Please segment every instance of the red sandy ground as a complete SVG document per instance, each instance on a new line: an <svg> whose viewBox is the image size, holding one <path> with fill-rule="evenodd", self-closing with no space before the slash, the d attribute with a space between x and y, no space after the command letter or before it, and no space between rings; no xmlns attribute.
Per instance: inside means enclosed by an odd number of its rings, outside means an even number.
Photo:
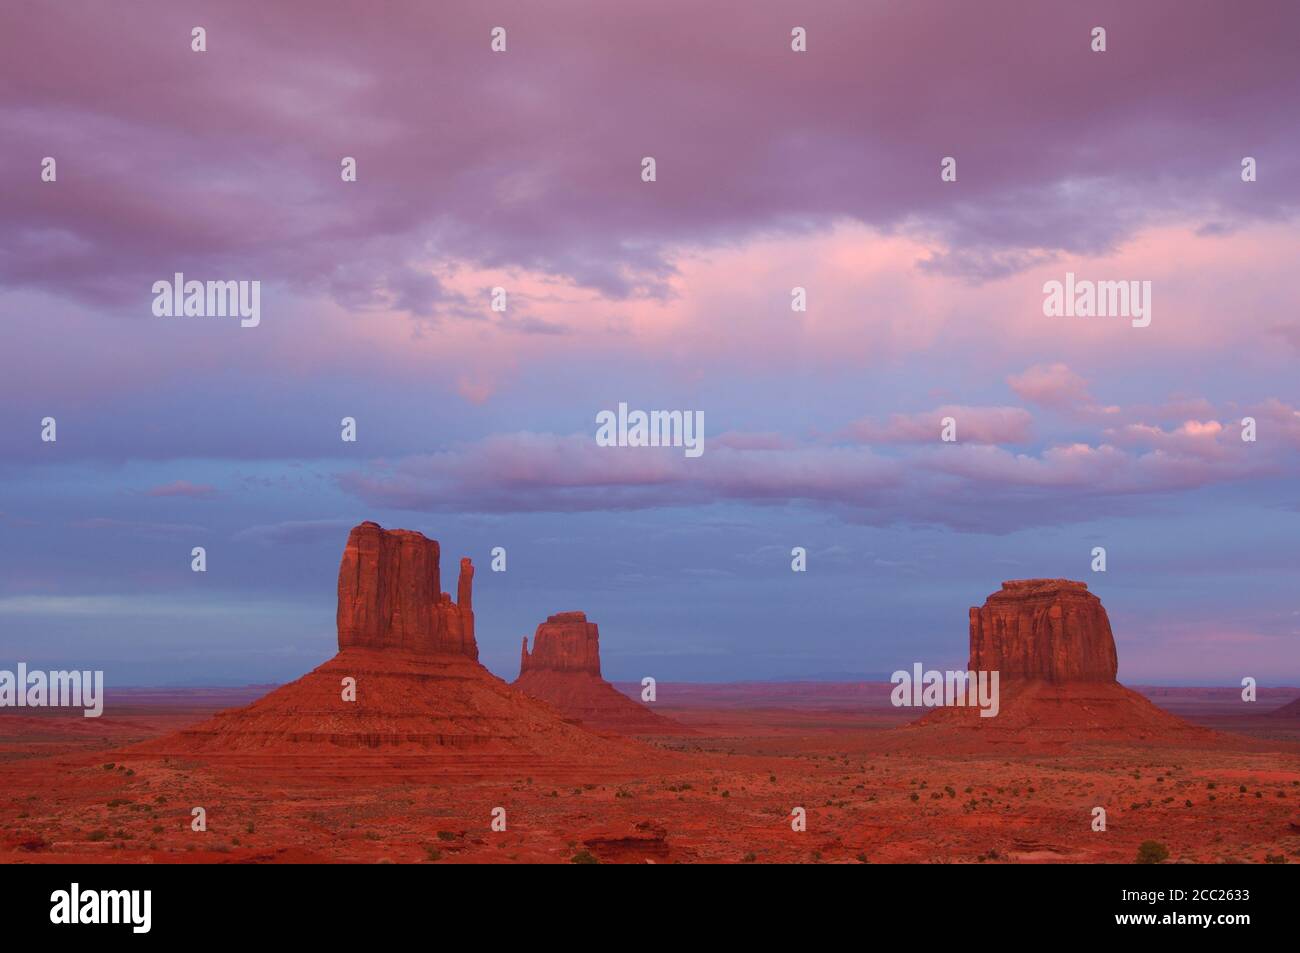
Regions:
<svg viewBox="0 0 1300 953"><path fill-rule="evenodd" d="M494 754L459 751L455 757L384 755L349 748L330 755L241 752L237 755L181 756L130 748L259 697L267 690L116 693L100 720L62 712L0 713L0 862L570 862L575 856L609 862L1132 862L1141 841L1165 843L1174 862L1263 862L1267 856L1300 863L1300 719L1269 716L1298 692L1266 689L1249 709L1232 689L1148 689L1143 692L1166 710L1217 731L1151 743L1122 737L1099 741L1060 740L1048 745L987 744L982 751L913 729L894 730L919 714L888 706L888 686L801 683L660 687L658 710L699 732L691 737L650 739L624 759L595 767L573 760L542 765ZM193 806L206 807L208 831L189 830ZM1093 806L1108 810L1108 831L1091 831ZM491 810L506 808L508 831L490 831ZM791 831L790 810L806 807L807 831Z"/></svg>

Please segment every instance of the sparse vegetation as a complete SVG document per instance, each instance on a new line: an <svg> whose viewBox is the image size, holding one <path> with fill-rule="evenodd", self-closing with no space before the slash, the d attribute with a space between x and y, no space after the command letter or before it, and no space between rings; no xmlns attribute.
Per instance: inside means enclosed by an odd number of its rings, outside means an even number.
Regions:
<svg viewBox="0 0 1300 953"><path fill-rule="evenodd" d="M1141 864L1156 864L1161 863L1169 858L1169 851L1163 844L1153 840L1146 840L1139 847L1135 862Z"/></svg>

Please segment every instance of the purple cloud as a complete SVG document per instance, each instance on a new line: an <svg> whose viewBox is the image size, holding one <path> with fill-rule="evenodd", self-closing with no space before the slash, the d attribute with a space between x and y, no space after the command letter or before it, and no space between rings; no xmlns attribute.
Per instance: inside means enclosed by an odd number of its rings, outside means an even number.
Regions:
<svg viewBox="0 0 1300 953"><path fill-rule="evenodd" d="M1222 224L1289 217L1297 206L1297 113L1300 86L1291 39L1300 29L1300 8L1287 0L1252 4L1249 16L1229 0L1098 4L1076 17L1032 0L943 5L927 16L908 5L815 4L797 14L810 35L807 54L789 50L790 9L771 0L735 8L675 1L593 15L590 4L504 4L488 16L476 2L393 2L373 21L351 4L231 2L207 15L208 53L188 49L192 12L155 0L116 8L92 2L30 5L0 34L0 58L24 80L0 91L0 131L14 160L0 249L0 282L139 308L151 281L179 269L203 278L238 276L329 294L351 308L382 304L424 317L463 307L420 264L453 256L489 268L538 269L619 297L664 294L678 243L719 243L773 230L797 234L848 217L886 229L913 228L943 236L953 249L923 267L980 280L1020 270L1055 254L1108 250L1144 224L1190 214ZM1261 160L1261 181L1243 188L1236 164L1248 152ZM487 30L499 21L511 31L508 53L491 54ZM1110 50L1098 55L1087 47L1093 21L1108 25ZM649 186L637 177L643 155L656 156L660 179ZM60 162L57 184L40 182L38 163L47 154ZM958 183L939 183L939 159L958 158ZM340 181L342 156L358 159L358 182Z"/></svg>
<svg viewBox="0 0 1300 953"><path fill-rule="evenodd" d="M146 491L146 495L153 497L185 497L195 499L212 499L218 495L214 487L204 484L194 484L184 480L178 480L171 483L157 486Z"/></svg>

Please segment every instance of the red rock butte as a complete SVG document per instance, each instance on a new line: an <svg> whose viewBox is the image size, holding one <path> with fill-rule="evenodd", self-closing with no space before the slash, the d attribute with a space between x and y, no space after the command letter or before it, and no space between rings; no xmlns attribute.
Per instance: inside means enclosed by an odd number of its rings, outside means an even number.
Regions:
<svg viewBox="0 0 1300 953"><path fill-rule="evenodd" d="M438 542L411 530L385 530L369 520L352 529L342 557L338 583L337 633L340 651L352 647L401 650L419 654L456 654L478 660L472 604L473 563L467 558L461 558L457 603L453 603L449 594L440 590L440 550Z"/></svg>
<svg viewBox="0 0 1300 953"><path fill-rule="evenodd" d="M588 621L584 612L577 611L553 614L537 627L534 637L534 648L531 654L528 649L527 636L523 638L520 672L521 677L530 672L578 672L602 678L599 657L599 633L597 624Z"/></svg>
<svg viewBox="0 0 1300 953"><path fill-rule="evenodd" d="M600 665L598 625L588 621L584 612L565 612L552 615L537 627L531 654L526 635L522 641L520 674L513 685L527 694L550 704L565 717L589 729L628 735L649 734L694 734L690 729L662 716L617 690L602 677Z"/></svg>
<svg viewBox="0 0 1300 953"><path fill-rule="evenodd" d="M920 730L919 735L945 735L955 730L980 741L1009 744L1101 740L1182 740L1213 735L1157 707L1143 696L1117 683L1118 657L1108 616L1099 598L1081 582L1063 579L1008 580L980 606L969 609L969 672L999 672L999 714L983 719L977 707L946 707L933 710L904 730Z"/></svg>
<svg viewBox="0 0 1300 953"><path fill-rule="evenodd" d="M1083 681L1114 682L1118 669L1117 654L1107 614L1098 597L1089 592L1085 583L1062 579L1028 579L1003 582L1001 591L989 595L983 606L970 608L970 671L999 671L1002 679L1039 680L1056 683Z"/></svg>
<svg viewBox="0 0 1300 953"><path fill-rule="evenodd" d="M469 559L461 559L457 603L440 590L439 543L410 530L385 530L371 521L352 528L342 557L338 586L338 654L300 679L279 688L246 707L221 712L207 722L141 745L140 750L163 754L238 753L289 755L358 748L384 754L420 754L424 765L462 771L475 764L487 773L539 764L590 764L652 754L634 743L598 736L565 720L549 706L515 690L479 664L472 606L473 568ZM347 699L347 679L355 680L355 699ZM473 761L475 751L489 757Z"/></svg>

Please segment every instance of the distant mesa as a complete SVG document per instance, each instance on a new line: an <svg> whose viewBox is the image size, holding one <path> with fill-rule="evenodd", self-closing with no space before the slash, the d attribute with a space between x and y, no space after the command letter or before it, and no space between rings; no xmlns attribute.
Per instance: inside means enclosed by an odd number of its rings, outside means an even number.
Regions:
<svg viewBox="0 0 1300 953"><path fill-rule="evenodd" d="M599 736L568 722L548 706L512 688L479 664L472 605L473 567L469 559L461 559L456 601L441 590L439 543L411 530L385 530L372 521L352 528L340 564L337 608L338 654L303 677L242 708L222 712L206 722L140 746L140 750L162 753L315 753L345 749L447 756L461 765L473 751L492 756L491 764L499 769L515 763L532 765L538 760L572 763L643 757L651 753L631 742ZM355 678L355 701L343 699L344 678Z"/></svg>
<svg viewBox="0 0 1300 953"><path fill-rule="evenodd" d="M617 690L603 678L600 665L598 625L588 621L584 612L564 612L550 616L536 628L531 654L527 637L523 638L519 678L512 684L527 694L550 704L567 718L593 730L630 735L647 734L694 734L691 730L655 712Z"/></svg>
<svg viewBox="0 0 1300 953"><path fill-rule="evenodd" d="M977 731L982 740L1016 743L1050 738L1062 740L1118 739L1147 740L1163 737L1204 737L1215 733L1191 725L1117 682L1118 658L1109 619L1100 599L1081 582L1064 579L1024 579L1003 582L1001 590L988 596L983 605L969 609L969 671L999 671L1001 708L995 717L981 718L975 707L948 707L932 710L908 729Z"/></svg>
<svg viewBox="0 0 1300 953"><path fill-rule="evenodd" d="M1300 697L1289 703L1266 714L1270 717L1289 718L1295 718L1300 719Z"/></svg>

